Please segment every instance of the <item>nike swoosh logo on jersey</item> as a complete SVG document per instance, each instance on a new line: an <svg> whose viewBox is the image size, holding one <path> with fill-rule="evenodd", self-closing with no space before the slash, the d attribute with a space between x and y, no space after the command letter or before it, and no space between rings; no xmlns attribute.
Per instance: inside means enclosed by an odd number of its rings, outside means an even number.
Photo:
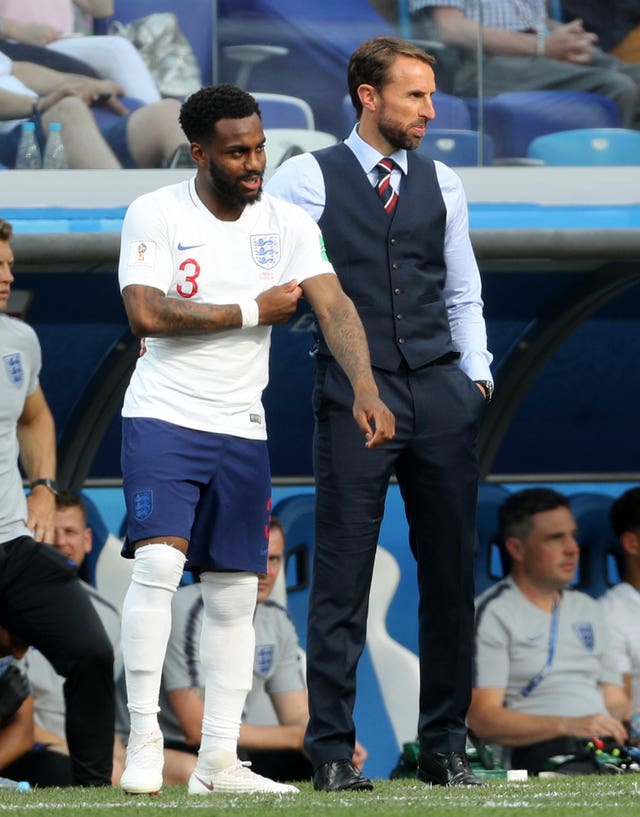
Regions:
<svg viewBox="0 0 640 817"><path fill-rule="evenodd" d="M213 784L202 779L199 775L195 774L196 779L208 790L213 792L214 788Z"/></svg>
<svg viewBox="0 0 640 817"><path fill-rule="evenodd" d="M177 247L178 251L183 251L187 250L204 246L204 244L188 245L184 245L180 242Z"/></svg>

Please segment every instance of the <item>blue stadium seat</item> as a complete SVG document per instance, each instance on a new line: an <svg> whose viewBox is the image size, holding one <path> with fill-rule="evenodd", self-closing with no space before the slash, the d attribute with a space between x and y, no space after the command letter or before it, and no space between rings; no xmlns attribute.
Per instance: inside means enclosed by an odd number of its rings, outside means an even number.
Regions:
<svg viewBox="0 0 640 817"><path fill-rule="evenodd" d="M264 128L292 128L313 130L315 126L312 109L304 99L282 94L275 94L260 92L256 92L252 94L260 106Z"/></svg>
<svg viewBox="0 0 640 817"><path fill-rule="evenodd" d="M428 157L440 161L449 166L464 166L491 165L493 161L493 140L486 133L481 143L479 132L470 130L442 129L430 127L421 142L418 151ZM482 145L482 157L479 156L480 145Z"/></svg>
<svg viewBox="0 0 640 817"><path fill-rule="evenodd" d="M587 128L583 129L561 131L540 136L532 141L527 152L528 157L542 160L546 165L559 166L631 166L640 164L640 132L622 128Z"/></svg>
<svg viewBox="0 0 640 817"><path fill-rule="evenodd" d="M315 495L310 493L289 496L276 503L273 508L273 513L282 525L286 536L285 571L287 591L287 610L297 630L302 648L306 650L307 632L307 618L314 546ZM381 681L382 672L378 664L376 669L371 651L366 647L359 663L357 679L358 692L354 713L358 738L369 750L366 772L373 777L387 777L395 764L400 750L388 710L385 705L385 696ZM412 731L404 740L413 740L415 736Z"/></svg>
<svg viewBox="0 0 640 817"><path fill-rule="evenodd" d="M499 524L498 512L501 505L510 494L506 488L498 484L482 482L479 485L476 521L477 529L477 541L474 565L475 592L477 596L506 574L506 568L497 539Z"/></svg>
<svg viewBox="0 0 640 817"><path fill-rule="evenodd" d="M545 134L569 129L590 128L618 128L621 124L620 113L615 103L606 97L596 94L574 91L519 91L503 93L484 100L484 130L493 138L496 158L526 158L529 144L536 138ZM477 129L478 117L478 99L468 98L467 104L471 113L473 129Z"/></svg>
<svg viewBox="0 0 640 817"><path fill-rule="evenodd" d="M87 512L87 526L92 530L92 549L87 556L83 566L82 577L90 584L95 587L96 585L96 570L99 557L104 546L109 536L109 531L97 506L91 498L85 493L81 493L81 497Z"/></svg>
<svg viewBox="0 0 640 817"><path fill-rule="evenodd" d="M287 49L286 55L276 56L261 63L253 71L249 85L252 91L290 94L307 100L312 107L317 128L332 133L338 138L346 136L341 106L341 101L347 90L346 75L350 55L363 40L380 35L398 35L392 25L379 14L367 0L324 0L318 3L302 3L298 0L218 0L219 21L218 37L223 56L221 63L221 81L236 81L237 61L228 59L230 45L267 43Z"/></svg>
<svg viewBox="0 0 640 817"><path fill-rule="evenodd" d="M581 549L579 571L575 587L596 598L603 594L609 587L619 582L622 552L621 547L610 525L609 512L613 500L612 496L591 492L581 492L570 496L570 505L578 526L578 539Z"/></svg>

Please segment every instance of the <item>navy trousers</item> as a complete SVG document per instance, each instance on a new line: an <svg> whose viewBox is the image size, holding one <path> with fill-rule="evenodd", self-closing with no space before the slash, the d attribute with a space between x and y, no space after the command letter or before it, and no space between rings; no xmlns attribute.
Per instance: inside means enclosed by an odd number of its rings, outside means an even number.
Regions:
<svg viewBox="0 0 640 817"><path fill-rule="evenodd" d="M316 541L309 614L307 650L310 720L305 740L314 768L328 761L352 756L355 738L353 718L357 664L365 644L369 592L388 483L395 471L409 524L410 546L416 559L419 602L420 713L417 731L422 752L464 752L466 741L465 719L471 696L474 606L473 565L478 473L476 442L478 425L485 403L481 391L453 362L429 365L413 372L403 368L394 373L375 370L380 396L396 416L396 438L380 447L369 451L352 415L352 390L343 372L334 360L320 359L314 392L315 417L314 462L316 485Z"/></svg>
<svg viewBox="0 0 640 817"><path fill-rule="evenodd" d="M66 733L75 785L84 786L111 786L111 777L115 724L114 705L113 649L98 615L76 575L75 567L51 546L39 543L25 536L0 545L0 625L40 650L57 672L65 678Z"/></svg>

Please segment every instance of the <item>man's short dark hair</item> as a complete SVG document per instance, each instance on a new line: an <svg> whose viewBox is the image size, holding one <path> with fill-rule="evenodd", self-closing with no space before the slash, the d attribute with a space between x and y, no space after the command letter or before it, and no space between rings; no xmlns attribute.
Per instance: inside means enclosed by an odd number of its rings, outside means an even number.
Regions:
<svg viewBox="0 0 640 817"><path fill-rule="evenodd" d="M189 142L199 142L207 139L214 135L216 123L221 119L241 119L256 114L261 118L260 108L254 97L245 91L231 84L223 84L205 87L190 95L182 105L179 117L180 124Z"/></svg>
<svg viewBox="0 0 640 817"><path fill-rule="evenodd" d="M510 495L504 502L499 511L499 530L500 542L504 543L508 537L514 537L524 541L529 534L533 527L532 518L535 514L553 510L562 507L570 508L570 503L566 496L552 489L539 487L521 490Z"/></svg>
<svg viewBox="0 0 640 817"><path fill-rule="evenodd" d="M363 84L372 85L379 92L387 82L390 67L397 57L404 56L419 60L430 66L435 65L435 59L420 48L412 43L396 37L380 36L363 42L352 54L350 60L348 68L348 87L351 100L359 120L362 113L362 104L358 95L358 88Z"/></svg>
<svg viewBox="0 0 640 817"><path fill-rule="evenodd" d="M13 229L11 223L4 219L0 218L0 241L8 242L12 238Z"/></svg>
<svg viewBox="0 0 640 817"><path fill-rule="evenodd" d="M87 524L87 511L85 503L80 495L68 489L61 489L56 496L55 505L56 503L56 510L63 510L69 508L75 507L79 509L82 515L85 525Z"/></svg>
<svg viewBox="0 0 640 817"><path fill-rule="evenodd" d="M640 487L635 487L628 490L617 499L613 503L610 509L610 519L613 530L618 539L624 532L640 532Z"/></svg>
<svg viewBox="0 0 640 817"><path fill-rule="evenodd" d="M286 538L284 529L281 523L277 517L272 515L270 518L270 530L278 530L281 534L283 541L286 545Z"/></svg>

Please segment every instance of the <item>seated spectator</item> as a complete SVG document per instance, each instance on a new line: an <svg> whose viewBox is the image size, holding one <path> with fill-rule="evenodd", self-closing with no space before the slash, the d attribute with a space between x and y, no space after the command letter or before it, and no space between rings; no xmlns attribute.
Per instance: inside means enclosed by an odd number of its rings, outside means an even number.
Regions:
<svg viewBox="0 0 640 817"><path fill-rule="evenodd" d="M615 662L600 605L586 594L569 589L580 558L575 522L566 497L548 488L531 488L513 494L504 502L499 515L501 540L512 564L509 575L481 595L476 602L476 650L474 687L468 717L469 727L481 741L498 744L496 749L506 767L527 769L533 775L544 769L549 757L578 755L588 739L607 736L622 745L628 737L622 721L628 714L629 706ZM564 772L595 770L592 758L586 768L581 762L563 767Z"/></svg>
<svg viewBox="0 0 640 817"><path fill-rule="evenodd" d="M41 787L74 785L74 781L70 759L62 756L43 745L36 742L34 726L34 702L28 680L20 661L27 650L27 645L0 626L0 775L18 781L27 781L33 786L37 785Z"/></svg>
<svg viewBox="0 0 640 817"><path fill-rule="evenodd" d="M565 19L582 18L587 29L598 35L598 44L605 51L614 55L624 62L640 62L640 5L637 0L561 0L561 6Z"/></svg>
<svg viewBox="0 0 640 817"><path fill-rule="evenodd" d="M548 17L544 0L484 0L481 5L473 0L412 0L411 9L415 36L437 39L454 48L459 58L459 64L449 67L451 92L460 96L477 96L478 90L477 51L480 34L483 42L483 90L488 97L509 91L544 90L570 90L596 93L610 98L617 104L624 126L640 128L640 65L623 63L596 47L597 36L584 28L580 18L564 24ZM447 56L438 54L438 62L446 64ZM480 22L480 8L483 16Z"/></svg>
<svg viewBox="0 0 640 817"><path fill-rule="evenodd" d="M96 71L97 76L110 79L123 88L126 95L142 100L146 103L157 102L161 97L153 78L138 51L126 38L115 36L75 36L74 6L95 18L111 17L114 12L113 0L0 0L0 37L23 44L42 48L42 63L32 55L21 57L11 54L12 59L28 59L58 70L64 70L57 58L58 54L87 63Z"/></svg>
<svg viewBox="0 0 640 817"><path fill-rule="evenodd" d="M605 619L612 636L613 650L631 705L632 715L640 716L640 486L624 492L611 506L610 517L613 530L620 543L623 553L622 582L608 590L601 598ZM636 743L640 738L637 720L632 717L633 738Z"/></svg>
<svg viewBox="0 0 640 817"><path fill-rule="evenodd" d="M65 706L63 690L64 680L38 650L30 647L25 660L27 674L32 688L33 698L36 742L47 745L68 756L68 748L65 735ZM61 490L56 497L55 530L55 548L74 564L80 574L92 542L92 531L87 526L86 509L80 496L68 490ZM114 679L120 674L121 666L120 633L120 618L117 610L86 582L81 583L101 621L112 645L114 654ZM122 772L124 757L124 744L116 737L114 747L114 759L112 781L116 786Z"/></svg>
<svg viewBox="0 0 640 817"><path fill-rule="evenodd" d="M275 602L268 600L280 571L285 547L284 532L278 521L272 517L268 554L268 572L259 576L257 604L254 621L256 639L253 684L247 699L239 737L238 752L240 759L251 762L252 771L278 781L309 780L312 774L311 764L303 749L303 740L308 718L307 694L297 635L285 609ZM159 720L165 739L165 756L164 785L186 784L195 768L202 724L204 682L199 657L199 645L203 606L198 583L177 589L172 606L172 628L163 672ZM357 743L353 762L361 768L367 756L366 750ZM265 716L265 701L271 703L276 715L272 720ZM119 703L119 711L127 709Z"/></svg>
<svg viewBox="0 0 640 817"><path fill-rule="evenodd" d="M166 99L140 108L130 113L118 98L122 91L114 82L57 72L32 63L13 62L0 52L0 163L13 167L23 120L32 119L36 124L36 131L42 150L46 137L46 129L52 121L61 122L64 143L71 168L99 168L112 169L138 167L158 167L165 163L174 164L177 156L189 154L178 120L180 103L173 99ZM99 126L92 112L91 105L107 104L118 116L109 123Z"/></svg>

